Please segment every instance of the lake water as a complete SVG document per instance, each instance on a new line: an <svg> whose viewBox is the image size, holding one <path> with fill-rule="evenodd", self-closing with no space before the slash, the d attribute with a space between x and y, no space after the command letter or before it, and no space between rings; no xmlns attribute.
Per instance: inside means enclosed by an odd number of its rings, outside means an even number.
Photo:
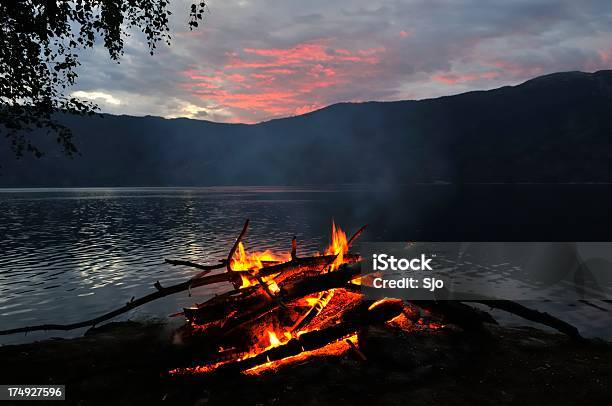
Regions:
<svg viewBox="0 0 612 406"><path fill-rule="evenodd" d="M612 241L612 220L608 209L612 206L612 185L429 185L379 186L347 186L331 188L261 187L87 189L28 189L0 191L0 329L43 323L71 323L96 316L152 291L156 280L166 285L185 280L194 274L194 269L166 265L163 258L186 259L202 263L214 263L225 256L246 218L252 219L245 243L247 249L289 250L292 236L297 236L301 254L322 250L327 244L332 218L349 233L368 222L368 231L361 238L366 241ZM549 311L581 328L586 335L612 339L611 304L604 302L595 303L596 307L575 302L563 303L534 303L530 305ZM146 305L118 318L142 320L161 318L231 287L221 284L166 298ZM67 333L53 332L0 337L0 344L25 342L53 336L68 337L82 334L84 329ZM520 320L503 317L505 323L527 324Z"/></svg>

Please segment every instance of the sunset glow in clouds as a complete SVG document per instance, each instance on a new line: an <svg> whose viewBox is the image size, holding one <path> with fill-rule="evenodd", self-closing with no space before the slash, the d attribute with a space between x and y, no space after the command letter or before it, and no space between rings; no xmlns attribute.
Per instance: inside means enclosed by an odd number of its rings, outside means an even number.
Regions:
<svg viewBox="0 0 612 406"><path fill-rule="evenodd" d="M207 3L211 11L199 29L191 32L186 27L186 2L173 3L173 39L171 47L160 47L153 57L148 56L146 46L139 34L126 38L126 51L119 66L109 60L107 52L100 47L82 56L83 64L74 94L96 101L104 111L112 113L196 118L224 122L255 122L301 114L339 102L419 99L517 84L534 77L553 72L575 70L592 71L612 68L612 13L607 0L525 0L517 1L441 0L379 1L351 0L300 2L273 0L211 0Z"/></svg>
<svg viewBox="0 0 612 406"><path fill-rule="evenodd" d="M328 47L327 41L321 40L297 44L288 48L245 48L238 52L228 53L226 62L221 69L211 73L205 69L189 69L182 73L190 80L184 85L185 89L206 103L213 103L235 111L234 121L255 122L264 117L272 117L302 114L325 106L328 101L325 95L333 94L334 90L374 75L385 48L375 48L351 50Z"/></svg>

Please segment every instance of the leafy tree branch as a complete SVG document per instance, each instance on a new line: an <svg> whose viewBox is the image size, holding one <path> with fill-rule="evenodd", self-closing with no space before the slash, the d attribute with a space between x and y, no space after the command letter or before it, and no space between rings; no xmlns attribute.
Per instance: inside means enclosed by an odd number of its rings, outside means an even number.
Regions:
<svg viewBox="0 0 612 406"><path fill-rule="evenodd" d="M96 41L102 41L112 60L119 61L124 49L124 39L132 29L144 33L149 51L152 56L159 43L170 44L169 18L171 14L168 0L76 0L66 1L44 0L0 1L0 134L6 138L15 154L20 157L29 152L39 158L43 153L28 136L31 131L41 129L54 136L66 154L70 156L77 152L70 129L55 118L58 111L80 115L93 115L98 109L97 104L67 95L68 88L75 84L77 77L76 69L80 64L78 50L94 47ZM190 3L188 25L190 29L197 28L206 11L206 2Z"/></svg>

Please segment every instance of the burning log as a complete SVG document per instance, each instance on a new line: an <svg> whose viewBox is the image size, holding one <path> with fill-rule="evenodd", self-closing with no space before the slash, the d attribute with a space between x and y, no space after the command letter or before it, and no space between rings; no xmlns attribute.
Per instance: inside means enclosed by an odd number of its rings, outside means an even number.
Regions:
<svg viewBox="0 0 612 406"><path fill-rule="evenodd" d="M326 266L336 258L336 255L319 255L321 256L299 257L283 263L276 264L261 268L258 273L260 276L268 276L280 273L290 272L292 271L301 270L305 268L310 269L319 269ZM359 261L360 257L356 255L347 254L344 259L347 263L351 263Z"/></svg>
<svg viewBox="0 0 612 406"><path fill-rule="evenodd" d="M295 322L291 329L291 332L294 333L300 330L316 317L323 309L329 301L334 295L334 290L328 290L328 291L321 293L317 299L315 304L303 315Z"/></svg>
<svg viewBox="0 0 612 406"><path fill-rule="evenodd" d="M371 301L364 301L356 308L344 314L340 323L323 329L304 332L284 343L277 342L271 343L271 347L262 352L243 358L210 363L196 368L196 372L239 372L314 350L344 339L355 334L357 330L366 326L376 324L381 324L400 314L403 308L403 302L398 299L386 299L375 302ZM185 370L173 370L174 373L189 372L189 369Z"/></svg>
<svg viewBox="0 0 612 406"><path fill-rule="evenodd" d="M225 318L231 313L236 313L242 315L240 319L248 319L271 310L279 305L275 302L270 300L267 295L261 294L250 296L231 304L224 301L209 301L197 307L184 309L184 315L192 322L203 324ZM344 286L349 281L359 275L361 268L359 262L342 266L339 270L288 283L281 287L277 295L282 301L287 302L312 294ZM236 320L234 323L239 324Z"/></svg>

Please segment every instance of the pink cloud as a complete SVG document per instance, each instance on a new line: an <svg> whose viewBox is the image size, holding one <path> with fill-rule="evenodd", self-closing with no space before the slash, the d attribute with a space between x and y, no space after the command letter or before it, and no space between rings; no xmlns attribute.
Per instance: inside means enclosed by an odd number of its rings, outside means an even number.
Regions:
<svg viewBox="0 0 612 406"><path fill-rule="evenodd" d="M411 34L410 32L405 30L402 30L399 32L399 36L402 38L406 38L410 36Z"/></svg>
<svg viewBox="0 0 612 406"><path fill-rule="evenodd" d="M267 72L271 74L280 74L278 75L287 74L291 74L296 73L296 71L291 69L284 68L281 68L277 69L268 69Z"/></svg>
<svg viewBox="0 0 612 406"><path fill-rule="evenodd" d="M303 42L286 48L245 48L238 52L226 53L227 61L221 70L216 71L214 75L205 75L194 69L184 71L183 75L186 79L183 85L194 96L208 103L214 103L232 112L234 117L243 122L254 122L270 118L306 113L337 101L336 95L344 90L344 86L353 85L375 73L386 48L380 47L350 50L331 48L326 40Z"/></svg>

